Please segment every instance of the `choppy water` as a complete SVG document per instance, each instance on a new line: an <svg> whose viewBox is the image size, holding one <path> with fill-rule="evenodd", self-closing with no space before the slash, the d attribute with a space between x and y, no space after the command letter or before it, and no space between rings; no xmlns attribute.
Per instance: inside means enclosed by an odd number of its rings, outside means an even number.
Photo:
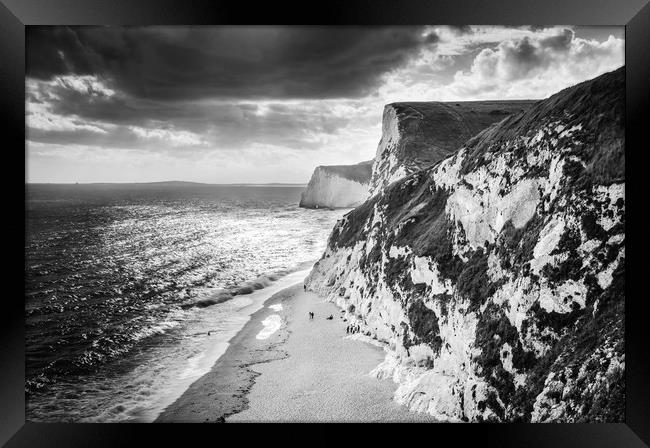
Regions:
<svg viewBox="0 0 650 448"><path fill-rule="evenodd" d="M301 188L192 185L31 185L27 187L26 299L26 368L27 420L38 421L150 421L200 375L224 352L228 342L271 293L303 279L308 269L323 251L329 231L344 211L308 210L297 208Z"/></svg>

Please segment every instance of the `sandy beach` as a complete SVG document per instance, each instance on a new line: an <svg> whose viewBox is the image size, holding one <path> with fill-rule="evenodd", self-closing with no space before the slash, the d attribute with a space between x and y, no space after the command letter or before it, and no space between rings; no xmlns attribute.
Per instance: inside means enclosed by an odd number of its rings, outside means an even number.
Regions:
<svg viewBox="0 0 650 448"><path fill-rule="evenodd" d="M227 350L208 373L191 385L187 391L158 417L158 422L434 422L431 416L409 412L391 399L397 386L390 380L377 380L368 373L384 359L383 348L347 336L341 311L333 304L325 301L313 293L303 291L302 284L297 284L272 296L231 341ZM314 320L309 319L309 312L315 313ZM332 320L325 319L330 315L334 316Z"/></svg>

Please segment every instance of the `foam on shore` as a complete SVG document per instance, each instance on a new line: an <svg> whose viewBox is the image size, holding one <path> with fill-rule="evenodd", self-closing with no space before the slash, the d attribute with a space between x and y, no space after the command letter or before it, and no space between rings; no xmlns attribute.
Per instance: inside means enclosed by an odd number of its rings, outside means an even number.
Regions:
<svg viewBox="0 0 650 448"><path fill-rule="evenodd" d="M265 303L274 295L290 286L301 283L310 271L305 269L288 274L271 282L265 288L254 290L251 294L238 295L227 301L210 307L185 310L187 325L182 334L182 342L171 351L164 347L153 349L160 351L150 361L136 368L132 374L124 380L124 388L135 392L117 401L115 405L97 417L80 420L92 422L116 422L125 421L148 422L155 420L197 380L210 371L214 365L228 349L231 340L250 320L253 314L265 307ZM266 330L269 336L277 330L274 317Z"/></svg>
<svg viewBox="0 0 650 448"><path fill-rule="evenodd" d="M257 334L256 339L260 340L267 339L280 328L282 324L282 320L278 314L272 314L262 321L264 328Z"/></svg>

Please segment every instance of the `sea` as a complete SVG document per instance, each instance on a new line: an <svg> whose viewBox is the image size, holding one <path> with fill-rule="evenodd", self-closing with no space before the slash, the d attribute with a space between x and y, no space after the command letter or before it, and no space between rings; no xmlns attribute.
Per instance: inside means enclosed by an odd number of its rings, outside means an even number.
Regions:
<svg viewBox="0 0 650 448"><path fill-rule="evenodd" d="M181 183L146 184L26 184L25 291L26 420L30 421L83 422L151 422L198 378L207 372L225 351L230 340L272 294L303 280L324 250L332 226L348 210L304 209L297 207L303 186L240 186Z"/></svg>

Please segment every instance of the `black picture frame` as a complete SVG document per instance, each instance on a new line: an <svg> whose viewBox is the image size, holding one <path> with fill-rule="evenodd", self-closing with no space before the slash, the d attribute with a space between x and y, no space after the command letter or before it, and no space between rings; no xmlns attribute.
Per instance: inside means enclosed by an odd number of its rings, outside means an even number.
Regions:
<svg viewBox="0 0 650 448"><path fill-rule="evenodd" d="M643 234L634 229L643 228L644 170L643 156L647 149L645 130L650 110L650 7L647 0L548 0L544 2L525 0L468 0L436 1L356 0L291 3L193 0L0 0L0 105L4 142L5 166L1 177L5 196L5 223L8 227L5 237L5 289L0 316L0 443L9 447L30 446L127 446L139 441L163 441L167 444L187 443L187 435L208 437L211 443L225 442L225 437L244 433L238 426L185 425L49 424L25 423L24 368L24 284L18 280L25 269L15 260L24 259L24 241L18 237L21 220L16 218L25 204L20 177L25 175L24 75L25 25L86 25L296 24L311 25L340 24L375 25L393 24L604 25L624 25L626 30L626 175L627 193L626 222L628 271L626 285L626 413L625 424L487 424L471 425L445 424L407 429L402 444L417 443L410 438L422 436L436 444L445 440L480 442L482 446L562 447L640 447L650 445L650 355L645 308L646 296L634 291L634 284L642 291L644 275L635 276L628 267L644 269L643 257L647 244ZM384 425L356 431L360 443L366 443L366 432L380 438L403 430ZM339 430L317 426L311 429L311 439L322 441L339 434ZM339 443L348 443L339 435Z"/></svg>

